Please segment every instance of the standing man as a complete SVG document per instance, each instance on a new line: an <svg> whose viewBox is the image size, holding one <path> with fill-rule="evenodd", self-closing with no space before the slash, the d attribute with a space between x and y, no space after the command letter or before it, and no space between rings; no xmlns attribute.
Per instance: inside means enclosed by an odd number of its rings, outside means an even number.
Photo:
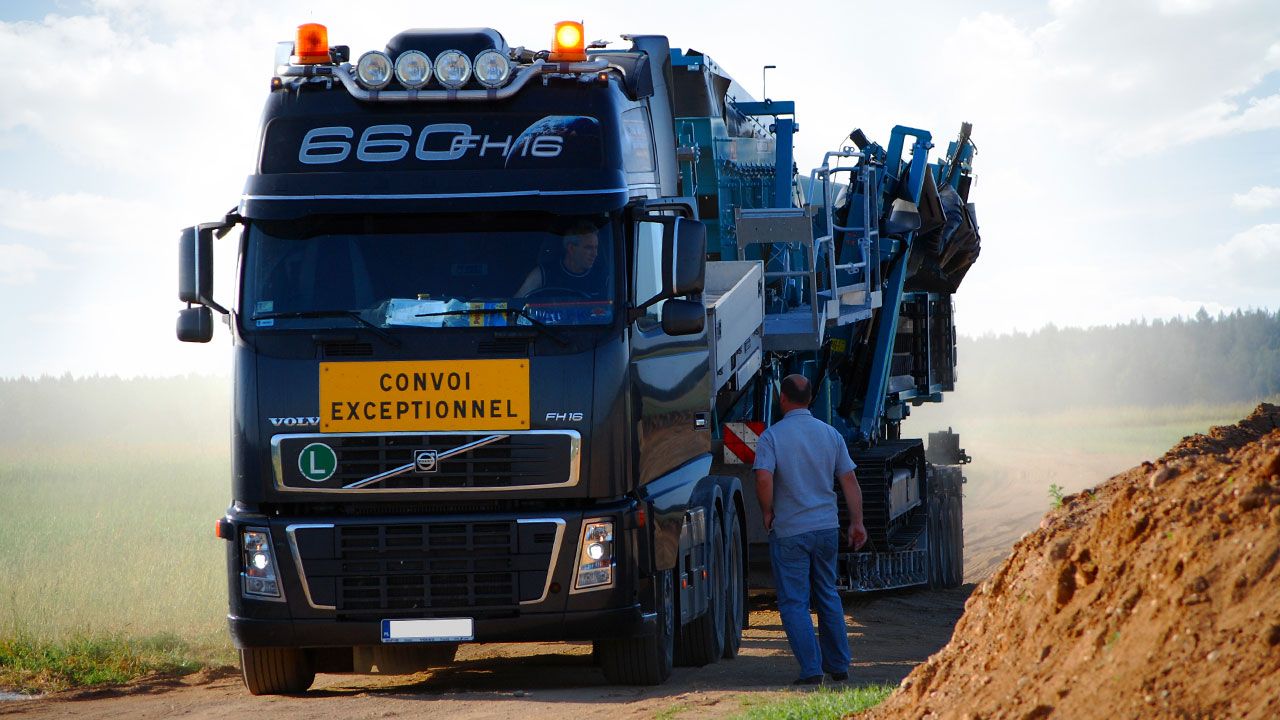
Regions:
<svg viewBox="0 0 1280 720"><path fill-rule="evenodd" d="M811 384L803 375L793 374L782 379L780 402L784 416L759 437L754 465L757 494L769 540L771 561L781 619L791 648L802 669L796 685L821 685L824 672L837 681L847 680L851 658L842 603L834 583L840 531L833 480L838 477L849 510L848 544L856 550L867 541L863 519L861 494L846 443L834 428L812 416L808 408L812 398ZM809 614L810 600L819 617L817 638Z"/></svg>

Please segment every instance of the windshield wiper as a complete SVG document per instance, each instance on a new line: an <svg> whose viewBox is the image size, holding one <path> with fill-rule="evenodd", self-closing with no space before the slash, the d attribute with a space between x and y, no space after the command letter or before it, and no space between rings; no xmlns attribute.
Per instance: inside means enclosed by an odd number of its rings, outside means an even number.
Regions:
<svg viewBox="0 0 1280 720"><path fill-rule="evenodd" d="M569 346L568 342L548 324L538 319L529 313L526 304L513 307L503 308L472 308L468 309L462 308L437 312L416 314L416 317L429 317L456 316L476 314L483 315L517 315L528 320L531 325L542 332L562 346Z"/></svg>
<svg viewBox="0 0 1280 720"><path fill-rule="evenodd" d="M357 321L390 344L397 347L401 345L400 340L390 333L365 319L359 311L342 309L334 310L282 311L255 314L251 319L255 321L262 319L293 318L312 318L347 317Z"/></svg>

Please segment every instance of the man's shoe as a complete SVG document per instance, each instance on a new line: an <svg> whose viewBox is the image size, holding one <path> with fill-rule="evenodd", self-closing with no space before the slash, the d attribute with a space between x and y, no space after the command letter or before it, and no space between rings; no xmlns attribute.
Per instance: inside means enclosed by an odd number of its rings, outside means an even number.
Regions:
<svg viewBox="0 0 1280 720"><path fill-rule="evenodd" d="M838 672L836 673L830 673L829 676L832 681L838 682L842 682L847 681L849 676L847 672Z"/></svg>
<svg viewBox="0 0 1280 720"><path fill-rule="evenodd" d="M821 685L823 680L823 675L816 675L814 676L799 678L793 681L792 685L798 686L815 685Z"/></svg>

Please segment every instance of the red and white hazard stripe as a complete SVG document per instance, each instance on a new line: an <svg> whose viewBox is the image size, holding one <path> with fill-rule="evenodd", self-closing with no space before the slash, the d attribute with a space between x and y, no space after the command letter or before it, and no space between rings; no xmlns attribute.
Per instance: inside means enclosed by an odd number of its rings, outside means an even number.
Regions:
<svg viewBox="0 0 1280 720"><path fill-rule="evenodd" d="M724 455L723 462L727 464L753 464L755 459L755 451L759 437L766 429L765 423L756 421L734 422L724 423L723 428Z"/></svg>

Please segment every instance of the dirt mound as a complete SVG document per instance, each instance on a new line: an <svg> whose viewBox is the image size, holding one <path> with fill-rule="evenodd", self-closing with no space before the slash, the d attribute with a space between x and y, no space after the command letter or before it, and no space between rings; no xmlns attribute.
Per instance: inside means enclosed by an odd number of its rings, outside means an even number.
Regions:
<svg viewBox="0 0 1280 720"><path fill-rule="evenodd" d="M1010 558L974 591L948 645L912 672L871 718L1176 718L1280 718L1280 407L1264 404L1239 424L1184 439L1156 463L1145 463L1086 492L1064 498L1062 507L1047 514L1039 529L1018 541Z"/></svg>

